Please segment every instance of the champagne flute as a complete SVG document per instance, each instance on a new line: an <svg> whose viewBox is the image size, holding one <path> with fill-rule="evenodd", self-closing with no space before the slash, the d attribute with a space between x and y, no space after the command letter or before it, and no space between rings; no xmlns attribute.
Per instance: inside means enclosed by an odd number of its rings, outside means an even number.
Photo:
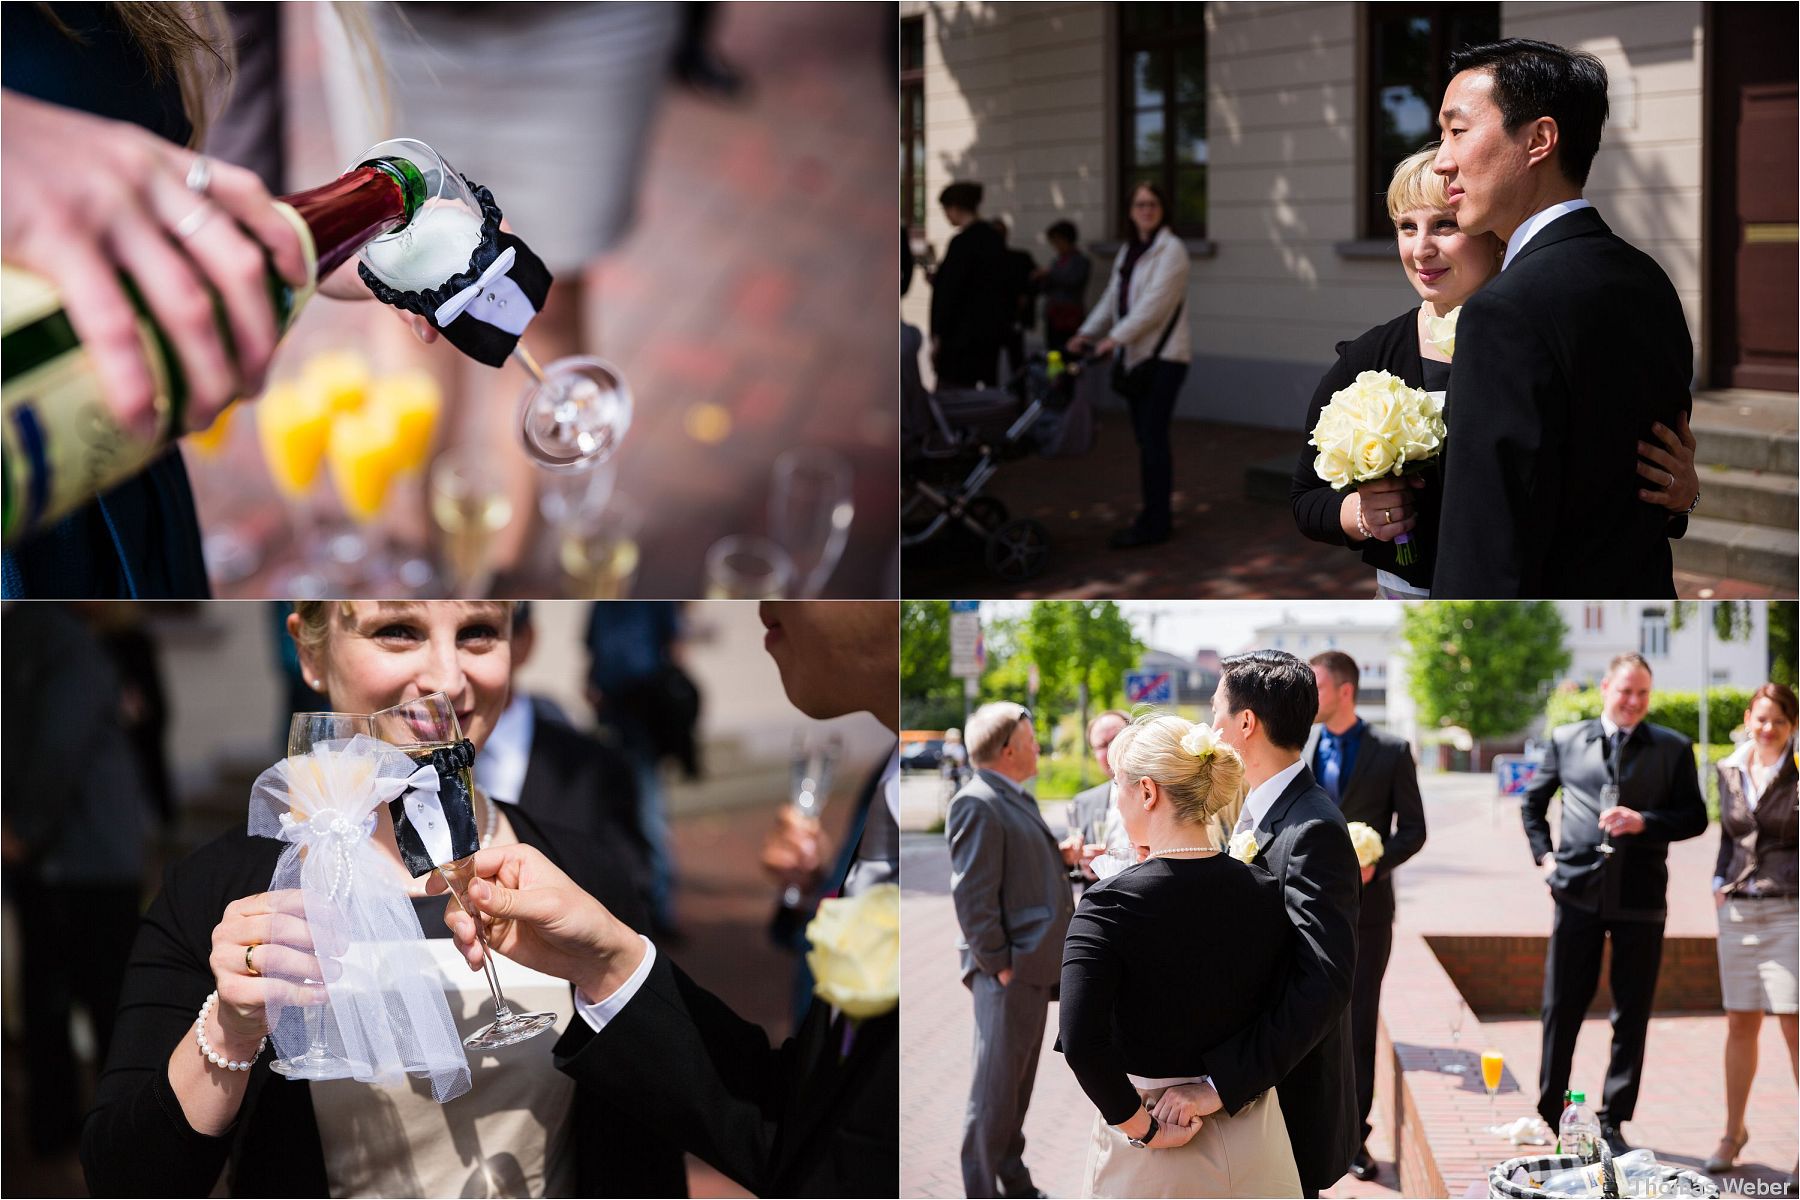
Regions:
<svg viewBox="0 0 1800 1200"><path fill-rule="evenodd" d="M432 518L444 536L442 547L449 595L463 597L485 594L492 578L489 564L494 535L511 523L514 510L498 465L491 456L467 447L444 452L432 465L429 481Z"/></svg>
<svg viewBox="0 0 1800 1200"><path fill-rule="evenodd" d="M771 599L789 595L794 573L793 563L785 551L769 539L747 535L731 535L715 543L705 555L706 595L708 599Z"/></svg>
<svg viewBox="0 0 1800 1200"><path fill-rule="evenodd" d="M819 594L841 559L854 513L851 466L843 456L825 448L805 447L787 450L776 459L770 506L770 530L774 541L790 553L799 579L795 594L804 598Z"/></svg>
<svg viewBox="0 0 1800 1200"><path fill-rule="evenodd" d="M1481 1053L1481 1074L1490 1104L1490 1122L1489 1133L1501 1133L1495 1108L1495 1097L1501 1083L1504 1066L1504 1056L1498 1049L1488 1048Z"/></svg>
<svg viewBox="0 0 1800 1200"><path fill-rule="evenodd" d="M834 735L828 738L810 738L802 731L793 738L791 760L791 807L801 816L817 822L827 801L836 765L842 750L841 738ZM785 888L781 903L789 909L801 909L805 896L803 890L794 884Z"/></svg>
<svg viewBox="0 0 1800 1200"><path fill-rule="evenodd" d="M518 414L519 436L527 455L539 466L551 471L578 471L608 460L629 430L633 411L632 395L622 373L610 363L593 356L566 356L540 368L522 341L514 348L513 359L523 365L534 381L521 398Z"/></svg>
<svg viewBox="0 0 1800 1200"><path fill-rule="evenodd" d="M623 599L628 595L640 563L639 534L643 518L640 508L625 495L614 495L599 508L574 514L560 534L559 562L569 581L569 596L597 600Z"/></svg>
<svg viewBox="0 0 1800 1200"><path fill-rule="evenodd" d="M471 1048L498 1048L531 1038L555 1026L556 1014L547 1012L515 1012L501 994L493 955L467 887L473 878L470 854L451 863L435 865L459 904L475 920L477 935L484 949L483 966L495 1005L495 1021L465 1038L462 1044ZM421 766L432 764L434 751L458 746L464 739L452 704L446 693L438 692L373 713L375 735L399 748ZM443 786L438 794L443 805L460 804L465 796L472 807L467 820L472 823L474 787L471 767L462 767L455 776L458 786Z"/></svg>
<svg viewBox="0 0 1800 1200"><path fill-rule="evenodd" d="M365 715L330 712L300 712L291 717L287 749L290 770L295 769L294 759L302 758L329 744L344 742L357 735L371 735L373 730L371 719ZM346 1061L332 1053L327 1043L325 1014L316 1006L307 1006L301 1010L309 1045L304 1053L294 1058L272 1060L271 1070L293 1079L316 1080L342 1078L352 1072L346 1070ZM301 982L312 985L324 984L323 980L308 979Z"/></svg>
<svg viewBox="0 0 1800 1200"><path fill-rule="evenodd" d="M1460 1037L1467 1011L1466 1002L1459 996L1457 1007L1450 1021L1449 1028L1454 1050L1459 1050ZM1458 1059L1443 1066L1443 1072L1460 1075L1467 1073L1467 1065Z"/></svg>

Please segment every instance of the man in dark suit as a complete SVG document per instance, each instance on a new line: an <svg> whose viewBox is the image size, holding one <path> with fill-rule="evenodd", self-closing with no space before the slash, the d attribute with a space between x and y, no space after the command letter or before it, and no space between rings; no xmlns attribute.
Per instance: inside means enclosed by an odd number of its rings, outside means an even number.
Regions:
<svg viewBox="0 0 1800 1200"><path fill-rule="evenodd" d="M1112 772L1108 752L1111 743L1130 722L1129 715L1117 709L1103 712L1089 720L1085 736L1102 775L1100 783L1077 794L1072 801L1074 827L1070 831L1070 840L1082 846L1105 844L1112 812ZM1084 852L1079 867L1078 886L1084 887L1097 878L1088 864L1091 860Z"/></svg>
<svg viewBox="0 0 1800 1200"><path fill-rule="evenodd" d="M930 336L938 387L972 387L979 383L998 384L997 357L1011 324L1014 307L1008 283L1009 268L1004 241L999 232L978 214L983 192L981 184L962 180L946 186L939 199L947 221L959 230L950 240L942 263L931 276Z"/></svg>
<svg viewBox="0 0 1800 1200"><path fill-rule="evenodd" d="M1678 294L1657 262L1613 234L1582 194L1607 115L1607 75L1597 58L1547 43L1510 39L1457 51L1439 120L1444 136L1436 161L1462 234L1492 233L1507 244L1501 272L1463 305L1449 390L1452 435L1446 443L1441 523L1432 591L1436 597L1675 597L1669 539L1684 533L1687 520L1639 498L1638 443L1655 420L1673 429L1691 405L1692 347Z"/></svg>
<svg viewBox="0 0 1800 1200"><path fill-rule="evenodd" d="M1534 861L1543 869L1556 906L1546 959L1538 1111L1552 1127L1559 1120L1577 1036L1597 987L1603 948L1610 937L1612 953L1609 981L1613 997L1611 1057L1598 1118L1615 1155L1628 1149L1619 1127L1632 1117L1637 1098L1666 920L1667 846L1700 835L1709 824L1689 739L1646 721L1653 675L1643 657L1629 653L1613 659L1601 687L1602 717L1556 728L1522 803L1522 817ZM1561 790L1560 845L1553 846L1546 814L1551 798Z"/></svg>
<svg viewBox="0 0 1800 1200"><path fill-rule="evenodd" d="M1234 1114L1267 1089L1276 1086L1304 1194L1313 1196L1345 1175L1358 1145L1350 1008L1357 947L1360 871L1342 812L1317 783L1302 754L1318 703L1316 680L1308 664L1286 652L1265 650L1227 657L1213 703L1213 725L1244 760L1246 794L1232 838L1234 852L1271 871L1282 883L1288 916L1300 937L1288 984L1261 1021L1208 1051L1194 1112L1203 1117L1221 1108Z"/></svg>
<svg viewBox="0 0 1800 1200"><path fill-rule="evenodd" d="M959 944L963 979L974 999L975 1052L961 1154L964 1194L970 1198L1041 1195L1023 1162L1023 1124L1033 1087L1049 1003L1059 982L1064 941L1074 905L1067 872L1075 857L1057 841L1022 783L1037 773L1038 745L1030 712L1014 702L992 702L973 713L964 733L975 775L951 800L945 824L952 866L951 893L961 933Z"/></svg>
<svg viewBox="0 0 1800 1200"><path fill-rule="evenodd" d="M1377 862L1361 868L1361 892L1351 1016L1357 1094L1362 1142L1350 1165L1351 1174L1364 1181L1375 1179L1379 1170L1367 1147L1373 1098L1378 1012L1382 982L1390 955L1396 903L1393 871L1420 851L1426 839L1426 827L1415 765L1408 742L1370 726L1355 710L1361 673L1354 659L1340 651L1327 651L1309 660L1319 689L1318 713L1302 757L1348 822L1363 822L1383 838L1383 854Z"/></svg>
<svg viewBox="0 0 1800 1200"><path fill-rule="evenodd" d="M627 1099L633 1110L655 1114L667 1137L759 1196L894 1196L898 1185L898 1007L852 1022L822 997L815 1001L795 1035L774 1048L760 1025L740 1018L529 846L498 846L476 854L471 894L485 919L492 951L575 984L578 1015L555 1049L557 1067L579 1079L603 1082L608 1094ZM898 612L892 603L764 601L759 610L787 697L803 712L817 720L866 710L893 732L898 726ZM847 896L894 877L867 833L843 887ZM444 918L463 953L478 965L482 951L472 919L452 905ZM897 759L895 777L881 785L882 805L892 818L898 803Z"/></svg>

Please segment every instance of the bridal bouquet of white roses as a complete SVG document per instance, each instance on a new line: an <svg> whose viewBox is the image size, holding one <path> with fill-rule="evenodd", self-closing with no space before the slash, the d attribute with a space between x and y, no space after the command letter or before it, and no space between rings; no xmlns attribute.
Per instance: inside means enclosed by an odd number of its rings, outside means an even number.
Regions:
<svg viewBox="0 0 1800 1200"><path fill-rule="evenodd" d="M1407 474L1440 454L1446 434L1443 397L1411 386L1385 370L1361 372L1350 386L1333 393L1312 432L1310 443L1318 452L1313 467L1320 478L1339 491L1380 478ZM1404 565L1416 561L1416 551L1405 533L1395 539L1397 561Z"/></svg>

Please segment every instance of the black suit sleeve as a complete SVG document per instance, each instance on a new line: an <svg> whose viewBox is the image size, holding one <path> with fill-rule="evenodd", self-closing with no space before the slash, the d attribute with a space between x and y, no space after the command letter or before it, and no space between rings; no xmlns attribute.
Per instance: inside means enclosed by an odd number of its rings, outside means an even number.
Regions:
<svg viewBox="0 0 1800 1200"><path fill-rule="evenodd" d="M1541 528L1540 514L1560 511L1563 485L1557 460L1543 451L1561 442L1566 421L1567 388L1530 315L1507 299L1483 290L1468 301L1462 313L1448 401L1451 435L1446 439L1441 529L1463 534L1439 539L1432 591L1435 598L1513 599L1540 588L1541 564L1555 531Z"/></svg>
<svg viewBox="0 0 1800 1200"><path fill-rule="evenodd" d="M1322 1038L1350 1002L1356 952L1356 928L1361 890L1360 865L1343 824L1316 818L1298 825L1281 882L1287 918L1298 936L1291 972L1274 1004L1252 1025L1206 1052L1206 1067L1227 1111L1235 1114L1264 1091L1280 1083Z"/></svg>
<svg viewBox="0 0 1800 1200"><path fill-rule="evenodd" d="M1378 876L1388 874L1417 854L1425 843L1427 834L1421 794L1410 746L1406 741L1396 741L1390 748L1393 759L1391 797L1394 813L1394 826L1378 865Z"/></svg>
<svg viewBox="0 0 1800 1200"><path fill-rule="evenodd" d="M1649 844L1666 843L1694 838L1704 832L1708 824L1708 818L1694 763L1692 742L1677 735L1675 750L1671 755L1671 776L1668 781L1667 801L1655 809L1641 812L1646 828L1634 837L1637 842Z"/></svg>
<svg viewBox="0 0 1800 1200"><path fill-rule="evenodd" d="M1322 378L1310 402L1302 432L1303 439L1290 488L1290 502L1296 526L1303 535L1311 540L1338 546L1350 545L1338 519L1345 495L1337 491L1319 477L1314 469L1316 451L1308 440L1332 394L1354 383L1355 372L1348 358L1348 343L1339 343L1337 360Z"/></svg>
<svg viewBox="0 0 1800 1200"><path fill-rule="evenodd" d="M578 1016L555 1048L557 1066L583 1085L631 1098L631 1108L652 1117L667 1137L757 1195L770 1195L786 1100L804 1080L795 1039L773 1048L763 1027L740 1016L659 954L641 989L598 1034ZM810 1020L822 1016L816 1006Z"/></svg>
<svg viewBox="0 0 1800 1200"><path fill-rule="evenodd" d="M1547 742L1542 760L1521 803L1521 815L1534 862L1541 866L1545 856L1554 854L1547 814L1550 801L1561 787L1559 757L1560 747L1554 732Z"/></svg>
<svg viewBox="0 0 1800 1200"><path fill-rule="evenodd" d="M204 907L183 896L181 872L172 866L165 875L164 887L144 918L127 967L111 1047L82 1136L81 1156L89 1192L94 1195L209 1195L226 1167L236 1128L216 1137L198 1133L188 1122L167 1076L168 1060L179 1043L191 1035L196 1013L213 986L211 968L196 948L208 944L210 930L192 930L184 921ZM249 1110L265 1068L258 1065L240 1113Z"/></svg>

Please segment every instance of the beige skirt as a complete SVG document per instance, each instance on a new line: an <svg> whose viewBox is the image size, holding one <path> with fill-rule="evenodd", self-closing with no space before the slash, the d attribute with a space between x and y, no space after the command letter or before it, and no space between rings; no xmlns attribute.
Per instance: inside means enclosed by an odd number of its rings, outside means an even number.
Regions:
<svg viewBox="0 0 1800 1200"><path fill-rule="evenodd" d="M1221 1112L1204 1118L1199 1133L1181 1148L1164 1150L1140 1149L1096 1114L1081 1194L1090 1197L1297 1197L1303 1193L1276 1091L1272 1089L1232 1117ZM1160 1090L1140 1092L1148 1106L1162 1094Z"/></svg>
<svg viewBox="0 0 1800 1200"><path fill-rule="evenodd" d="M1723 1005L1727 1010L1790 1014L1800 1011L1800 990L1796 978L1796 962L1800 957L1800 909L1793 898L1729 899L1718 909L1719 934L1717 944Z"/></svg>

